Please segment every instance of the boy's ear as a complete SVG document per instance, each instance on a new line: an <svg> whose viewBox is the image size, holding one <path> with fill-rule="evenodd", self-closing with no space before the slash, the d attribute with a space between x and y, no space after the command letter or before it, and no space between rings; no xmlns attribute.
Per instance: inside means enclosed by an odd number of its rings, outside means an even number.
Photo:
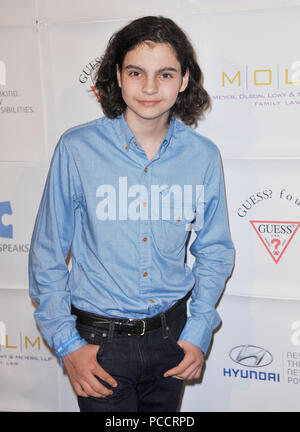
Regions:
<svg viewBox="0 0 300 432"><path fill-rule="evenodd" d="M188 86L189 76L189 71L188 67L185 74L182 78L182 82L179 92L183 92L186 88Z"/></svg>
<svg viewBox="0 0 300 432"><path fill-rule="evenodd" d="M121 84L121 76L118 64L116 64L116 72L118 84L120 88L122 87Z"/></svg>

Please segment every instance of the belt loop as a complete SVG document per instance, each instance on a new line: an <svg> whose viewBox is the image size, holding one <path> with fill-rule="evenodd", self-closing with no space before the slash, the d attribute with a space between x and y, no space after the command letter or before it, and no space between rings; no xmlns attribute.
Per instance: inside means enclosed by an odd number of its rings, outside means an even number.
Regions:
<svg viewBox="0 0 300 432"><path fill-rule="evenodd" d="M160 315L162 326L162 330L163 338L166 339L169 337L169 327L167 326L165 314L164 313L160 313Z"/></svg>
<svg viewBox="0 0 300 432"><path fill-rule="evenodd" d="M115 322L113 321L112 320L109 324L109 329L107 342L110 342L111 344L113 336L114 332Z"/></svg>

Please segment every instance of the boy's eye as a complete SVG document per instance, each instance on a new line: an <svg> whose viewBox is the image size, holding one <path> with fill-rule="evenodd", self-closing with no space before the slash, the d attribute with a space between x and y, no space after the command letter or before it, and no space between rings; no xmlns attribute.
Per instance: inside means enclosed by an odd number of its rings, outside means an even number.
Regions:
<svg viewBox="0 0 300 432"><path fill-rule="evenodd" d="M140 72L136 71L131 71L129 74L129 76L138 77L140 74Z"/></svg>
<svg viewBox="0 0 300 432"><path fill-rule="evenodd" d="M166 79L171 78L172 78L172 75L169 73L162 73L162 78Z"/></svg>
<svg viewBox="0 0 300 432"><path fill-rule="evenodd" d="M164 73L161 73L160 77L163 79L169 79L173 78L172 74L171 74L167 72L162 72ZM141 72L137 71L130 71L129 74L129 76L136 78L134 77L139 77L141 76Z"/></svg>

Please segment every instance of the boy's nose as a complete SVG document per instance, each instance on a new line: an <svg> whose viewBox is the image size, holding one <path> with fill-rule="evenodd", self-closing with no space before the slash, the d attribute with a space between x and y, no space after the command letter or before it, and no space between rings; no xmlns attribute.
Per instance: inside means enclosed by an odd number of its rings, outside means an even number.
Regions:
<svg viewBox="0 0 300 432"><path fill-rule="evenodd" d="M158 91L158 87L155 78L149 77L147 77L144 82L142 89L143 92L149 94L153 94L157 92Z"/></svg>

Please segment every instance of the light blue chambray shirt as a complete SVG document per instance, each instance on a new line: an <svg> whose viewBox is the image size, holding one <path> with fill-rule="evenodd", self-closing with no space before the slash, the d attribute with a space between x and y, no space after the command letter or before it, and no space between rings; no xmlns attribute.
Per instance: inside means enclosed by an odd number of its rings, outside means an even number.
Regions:
<svg viewBox="0 0 300 432"><path fill-rule="evenodd" d="M45 339L61 358L87 343L79 336L75 327L76 317L70 314L70 304L79 309L111 317L122 317L140 319L151 317L165 311L192 289L188 320L179 338L195 344L206 354L214 330L221 321L215 307L234 265L234 249L229 230L220 152L214 143L172 117L167 132L155 156L149 161L122 114L116 120L104 117L72 128L63 133L53 154L32 236L29 255L29 282L30 296L38 305L34 317ZM195 258L192 268L186 263L187 245L192 228L196 232L189 251ZM72 258L69 272L66 260L70 249ZM201 194L198 185L203 185Z"/></svg>

